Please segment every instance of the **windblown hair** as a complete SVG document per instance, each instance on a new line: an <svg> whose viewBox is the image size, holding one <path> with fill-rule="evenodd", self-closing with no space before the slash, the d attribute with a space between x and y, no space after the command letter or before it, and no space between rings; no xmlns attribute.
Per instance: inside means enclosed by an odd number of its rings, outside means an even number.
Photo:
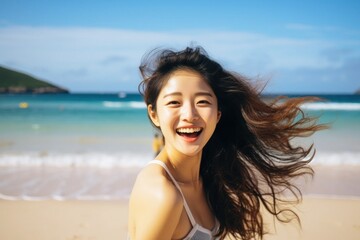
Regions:
<svg viewBox="0 0 360 240"><path fill-rule="evenodd" d="M312 175L314 170L307 164L314 158L315 151L312 145L306 147L293 145L292 139L299 137L305 137L327 127L316 123L316 118L306 116L300 107L304 103L318 100L312 97L294 98L279 97L271 102L263 99L260 92L250 85L248 79L236 73L227 71L218 63L211 59L200 46L179 51L166 50L153 52L143 59L140 69L143 79L139 86L139 90L143 95L147 105L151 104L156 111L156 101L160 91L169 78L170 74L179 69L188 69L199 73L212 88L218 100L219 109L222 114L214 133L203 150L200 172L208 200L214 214L220 223L218 234L222 239L229 235L235 238L247 239L260 238L266 233L262 215L260 211L261 206L282 222L288 222L295 218L300 221L296 213L283 203L296 202L301 201L301 191L293 182L294 178L307 174Z"/></svg>

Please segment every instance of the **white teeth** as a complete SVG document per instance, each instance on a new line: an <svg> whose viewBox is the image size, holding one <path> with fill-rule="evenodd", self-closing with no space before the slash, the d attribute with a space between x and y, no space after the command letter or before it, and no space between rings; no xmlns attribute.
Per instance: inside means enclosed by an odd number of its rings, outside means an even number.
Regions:
<svg viewBox="0 0 360 240"><path fill-rule="evenodd" d="M177 132L182 133L191 133L200 132L201 130L201 128L181 128L177 129Z"/></svg>

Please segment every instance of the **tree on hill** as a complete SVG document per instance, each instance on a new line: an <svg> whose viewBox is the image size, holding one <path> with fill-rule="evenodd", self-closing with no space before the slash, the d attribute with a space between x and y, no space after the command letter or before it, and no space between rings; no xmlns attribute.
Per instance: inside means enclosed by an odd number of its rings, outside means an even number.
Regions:
<svg viewBox="0 0 360 240"><path fill-rule="evenodd" d="M46 93L68 93L68 90L42 80L40 80L27 74L16 71L0 66L0 93L39 93L37 94Z"/></svg>

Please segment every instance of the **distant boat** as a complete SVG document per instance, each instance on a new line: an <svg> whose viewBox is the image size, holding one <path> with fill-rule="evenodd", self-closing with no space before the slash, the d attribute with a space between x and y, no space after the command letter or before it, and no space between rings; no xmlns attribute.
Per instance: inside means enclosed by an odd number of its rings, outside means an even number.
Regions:
<svg viewBox="0 0 360 240"><path fill-rule="evenodd" d="M126 92L119 92L118 95L119 98L126 98L127 95Z"/></svg>

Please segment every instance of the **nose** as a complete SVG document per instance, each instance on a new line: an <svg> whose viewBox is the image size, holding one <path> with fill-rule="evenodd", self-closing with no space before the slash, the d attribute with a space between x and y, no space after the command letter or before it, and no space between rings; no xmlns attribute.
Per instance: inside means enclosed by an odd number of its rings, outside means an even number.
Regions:
<svg viewBox="0 0 360 240"><path fill-rule="evenodd" d="M192 105L194 104L188 103L182 106L181 112L181 116L182 120L186 121L191 122L200 118L199 117L196 107Z"/></svg>

